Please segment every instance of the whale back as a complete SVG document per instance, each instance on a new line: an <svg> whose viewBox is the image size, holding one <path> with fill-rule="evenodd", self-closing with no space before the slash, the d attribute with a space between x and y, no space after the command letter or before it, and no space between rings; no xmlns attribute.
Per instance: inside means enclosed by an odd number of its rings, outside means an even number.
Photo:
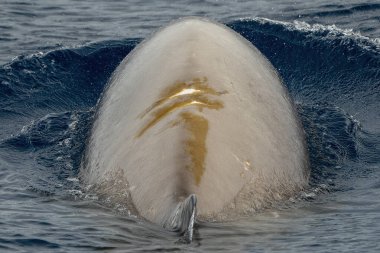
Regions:
<svg viewBox="0 0 380 253"><path fill-rule="evenodd" d="M279 199L289 196L306 186L309 174L308 158L303 131L288 93L270 62L244 38L225 26L204 20L192 18L173 23L143 42L126 57L114 73L99 105L83 164L82 177L86 184L95 185L118 181L120 186L104 187L108 195L123 194L139 215L153 222L164 224L178 205L192 194L196 194L198 218L220 220L260 209Z"/></svg>

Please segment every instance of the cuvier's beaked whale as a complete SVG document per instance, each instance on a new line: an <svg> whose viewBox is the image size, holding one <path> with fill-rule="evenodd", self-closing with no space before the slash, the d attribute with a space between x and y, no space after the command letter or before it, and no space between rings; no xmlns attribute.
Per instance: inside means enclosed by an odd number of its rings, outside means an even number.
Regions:
<svg viewBox="0 0 380 253"><path fill-rule="evenodd" d="M225 220L251 213L267 206L275 201L292 195L307 185L309 174L308 157L303 130L289 95L269 61L252 45L240 35L223 25L197 18L184 18L160 30L133 50L122 62L114 73L100 101L81 168L81 178L87 184L97 186L99 191L119 201L125 201L132 210L145 219L182 233L191 231L195 215L202 220Z"/></svg>

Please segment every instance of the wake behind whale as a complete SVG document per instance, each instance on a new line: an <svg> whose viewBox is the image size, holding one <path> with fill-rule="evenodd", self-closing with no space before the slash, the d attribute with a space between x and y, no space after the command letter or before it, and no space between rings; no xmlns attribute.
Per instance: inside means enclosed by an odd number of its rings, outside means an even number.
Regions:
<svg viewBox="0 0 380 253"><path fill-rule="evenodd" d="M191 236L194 219L211 220L221 220L232 219L263 208L275 201L292 195L307 185L309 174L308 157L303 131L290 98L273 67L263 55L245 39L225 26L196 18L187 18L171 24L143 42L125 58L114 73L99 103L95 121L82 164L81 176L84 183L97 186L99 191L127 204L132 212L150 221Z"/></svg>

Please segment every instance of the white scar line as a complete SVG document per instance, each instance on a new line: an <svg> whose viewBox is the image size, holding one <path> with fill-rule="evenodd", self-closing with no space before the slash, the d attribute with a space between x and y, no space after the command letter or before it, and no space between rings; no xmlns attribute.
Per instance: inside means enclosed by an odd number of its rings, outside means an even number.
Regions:
<svg viewBox="0 0 380 253"><path fill-rule="evenodd" d="M187 95L197 93L203 92L202 91L198 89L188 88L187 89L183 89L183 90L169 97L170 99L178 96L179 96Z"/></svg>

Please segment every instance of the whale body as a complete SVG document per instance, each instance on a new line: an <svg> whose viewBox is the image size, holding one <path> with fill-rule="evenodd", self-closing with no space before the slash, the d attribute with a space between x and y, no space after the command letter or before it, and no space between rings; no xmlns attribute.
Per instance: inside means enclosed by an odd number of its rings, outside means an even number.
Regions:
<svg viewBox="0 0 380 253"><path fill-rule="evenodd" d="M270 205L275 201L290 197L308 185L309 173L308 157L303 130L295 110L294 105L273 66L254 46L241 36L224 25L197 18L185 18L162 29L136 47L121 63L112 76L100 100L82 164L81 177L84 183L93 186L104 194L124 203L140 217L168 228L184 232L191 228L195 218L203 220L222 220L231 219L257 211Z"/></svg>

